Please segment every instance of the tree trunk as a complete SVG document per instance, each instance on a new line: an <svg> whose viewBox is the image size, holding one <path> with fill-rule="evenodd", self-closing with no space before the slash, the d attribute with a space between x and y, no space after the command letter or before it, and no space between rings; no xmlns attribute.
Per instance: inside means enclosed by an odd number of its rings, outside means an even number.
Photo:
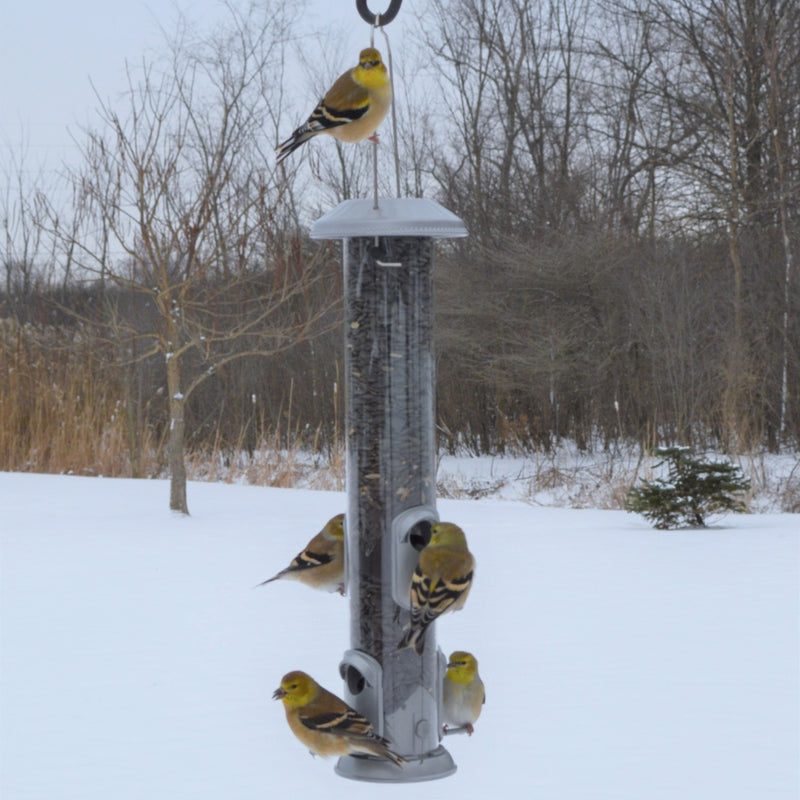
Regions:
<svg viewBox="0 0 800 800"><path fill-rule="evenodd" d="M167 383L170 401L170 424L168 442L168 457L170 473L170 509L185 514L189 514L186 493L186 471L184 457L185 429L184 412L185 400L181 392L180 377L180 365L178 357L173 353L166 353Z"/></svg>

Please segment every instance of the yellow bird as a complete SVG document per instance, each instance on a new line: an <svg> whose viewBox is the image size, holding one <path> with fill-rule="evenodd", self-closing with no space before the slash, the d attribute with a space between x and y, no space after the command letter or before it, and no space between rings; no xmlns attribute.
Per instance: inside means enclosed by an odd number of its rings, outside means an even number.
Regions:
<svg viewBox="0 0 800 800"><path fill-rule="evenodd" d="M344 514L338 514L329 520L324 527L291 562L289 566L282 570L273 577L259 584L261 586L278 579L293 579L313 588L331 592L336 591L344 595Z"/></svg>
<svg viewBox="0 0 800 800"><path fill-rule="evenodd" d="M443 682L443 717L446 730L449 725L465 728L470 737L474 731L474 724L480 715L485 699L485 688L478 672L478 662L471 653L464 651L455 651L450 656Z"/></svg>
<svg viewBox="0 0 800 800"><path fill-rule="evenodd" d="M392 92L389 76L379 51L373 48L368 48L361 51L358 65L342 74L336 81L305 122L293 132L292 136L276 148L277 164L306 141L319 134L326 133L342 141L355 142L368 138L377 142L375 131L383 120L392 102Z"/></svg>
<svg viewBox="0 0 800 800"><path fill-rule="evenodd" d="M388 741L377 734L369 721L339 698L322 687L306 673L301 671L291 671L284 676L279 687L273 694L273 699L282 699L288 723L295 736L315 755L326 757L356 754L365 754L387 759L397 766L402 767L406 760L391 750Z"/></svg>
<svg viewBox="0 0 800 800"><path fill-rule="evenodd" d="M431 526L431 538L420 554L418 564L413 575L410 590L411 621L397 649L413 646L418 655L424 650L424 634L430 624L444 613L458 610L463 607L471 587L475 563L473 556L468 549L465 535L462 529L455 524L439 522Z"/></svg>

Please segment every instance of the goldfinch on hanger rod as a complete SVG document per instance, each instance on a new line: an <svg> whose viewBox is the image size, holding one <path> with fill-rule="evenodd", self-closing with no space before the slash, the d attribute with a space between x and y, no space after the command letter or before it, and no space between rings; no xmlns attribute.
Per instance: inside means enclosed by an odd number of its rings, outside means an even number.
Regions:
<svg viewBox="0 0 800 800"><path fill-rule="evenodd" d="M478 672L478 662L471 653L464 651L455 651L450 656L443 682L443 716L446 730L451 725L460 728L465 728L470 737L474 731L474 724L480 715L485 699L485 688Z"/></svg>
<svg viewBox="0 0 800 800"><path fill-rule="evenodd" d="M444 613L462 609L471 587L475 564L473 556L468 549L465 534L461 528L452 523L441 522L431 525L431 539L420 553L418 564L413 575L410 590L411 621L397 649L413 646L417 653L421 654L424 648L424 635L429 625Z"/></svg>
<svg viewBox="0 0 800 800"><path fill-rule="evenodd" d="M290 138L276 148L277 164L305 142L318 134L327 133L344 142L357 142L367 138L374 142L378 141L375 131L383 120L392 102L392 92L389 76L379 51L373 48L368 48L361 51L358 65L340 76L314 110L306 122L295 130Z"/></svg>
<svg viewBox="0 0 800 800"><path fill-rule="evenodd" d="M291 671L284 676L279 687L273 694L273 699L282 699L288 723L295 736L315 755L325 757L355 754L365 754L387 759L397 766L402 767L406 760L391 750L388 741L377 734L369 721L339 698L322 687L306 673L301 671Z"/></svg>
<svg viewBox="0 0 800 800"><path fill-rule="evenodd" d="M294 579L312 588L332 592L337 591L344 596L344 514L338 514L329 520L323 528L292 561L289 566L279 572L273 577L259 584L261 586L278 579Z"/></svg>

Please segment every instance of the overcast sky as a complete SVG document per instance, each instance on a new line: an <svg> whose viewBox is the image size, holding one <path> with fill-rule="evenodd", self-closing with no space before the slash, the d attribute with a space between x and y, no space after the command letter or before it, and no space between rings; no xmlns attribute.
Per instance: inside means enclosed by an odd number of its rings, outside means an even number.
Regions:
<svg viewBox="0 0 800 800"><path fill-rule="evenodd" d="M10 0L4 2L0 28L0 178L11 154L15 163L24 150L26 171L33 172L42 165L51 170L75 153L68 131L76 132L88 122L94 123L97 104L92 82L102 97L112 97L123 89L125 61L137 62L146 51L160 47L164 36L160 29L172 30L178 8L204 28L226 13L220 0L162 2L151 0ZM356 51L368 41L369 29L356 12L355 0L309 0L304 27L317 31L331 25L342 31L341 42ZM406 0L395 23L387 27L396 57L395 37L411 19L412 0ZM368 0L368 7L377 14L388 8L389 0ZM309 112L318 98L309 97ZM344 62L336 68L351 66ZM233 0L243 5L247 0Z"/></svg>

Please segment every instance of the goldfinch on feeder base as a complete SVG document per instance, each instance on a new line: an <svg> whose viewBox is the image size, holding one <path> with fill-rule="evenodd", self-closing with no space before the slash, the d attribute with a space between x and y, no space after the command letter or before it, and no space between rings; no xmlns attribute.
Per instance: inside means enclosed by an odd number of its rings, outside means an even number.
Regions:
<svg viewBox="0 0 800 800"><path fill-rule="evenodd" d="M374 142L378 141L376 130L385 117L392 101L392 92L389 75L378 49L368 48L361 51L358 65L342 74L318 104L305 123L297 128L290 137L276 148L277 164L305 142L317 135L325 133L345 142L356 142L366 139Z"/></svg>
<svg viewBox="0 0 800 800"><path fill-rule="evenodd" d="M262 586L270 582L281 579L293 579L313 588L331 592L337 591L344 596L344 514L338 514L329 520L323 528L292 561L290 565L271 578L257 585Z"/></svg>
<svg viewBox="0 0 800 800"><path fill-rule="evenodd" d="M474 724L480 715L485 699L485 687L479 675L477 661L471 653L464 651L455 651L450 655L443 683L443 712L444 726L446 733L450 725L465 729L470 736L474 731Z"/></svg>
<svg viewBox="0 0 800 800"><path fill-rule="evenodd" d="M421 654L424 648L424 635L429 625L444 613L459 610L465 603L471 587L475 564L473 556L468 549L465 534L461 528L451 523L440 522L431 525L431 539L420 553L419 561L412 578L410 590L411 621L397 649L413 646L417 653Z"/></svg>
<svg viewBox="0 0 800 800"><path fill-rule="evenodd" d="M281 681L280 687L273 693L273 699L282 699L288 724L295 735L313 754L325 757L359 754L387 759L397 766L402 767L406 760L391 750L387 740L378 735L369 721L339 698L319 685L306 672L294 671L286 674Z"/></svg>

